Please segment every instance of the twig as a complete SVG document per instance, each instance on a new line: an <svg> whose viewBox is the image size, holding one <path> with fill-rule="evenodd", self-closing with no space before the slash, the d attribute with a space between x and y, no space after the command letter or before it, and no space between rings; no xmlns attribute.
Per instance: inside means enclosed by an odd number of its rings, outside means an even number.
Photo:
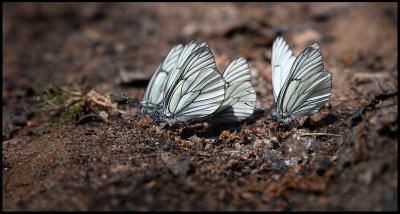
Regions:
<svg viewBox="0 0 400 214"><path fill-rule="evenodd" d="M208 156L208 157L212 155L202 152L196 152L194 153L195 155Z"/></svg>
<svg viewBox="0 0 400 214"><path fill-rule="evenodd" d="M303 136L318 136L322 135L333 136L339 137L341 135L326 133L303 133L305 134L300 134L301 138Z"/></svg>
<svg viewBox="0 0 400 214"><path fill-rule="evenodd" d="M103 121L108 124L108 120L104 117L99 114L91 113L86 115L85 115L80 118L76 123L76 124L80 124L82 122L86 119L90 117L93 117L101 119Z"/></svg>
<svg viewBox="0 0 400 214"><path fill-rule="evenodd" d="M356 125L360 122L362 121L362 117L368 108L372 108L381 101L383 101L390 98L398 95L398 94L397 90L396 92L381 94L375 95L375 96L368 105L362 107L354 113L351 119L351 125L352 127Z"/></svg>

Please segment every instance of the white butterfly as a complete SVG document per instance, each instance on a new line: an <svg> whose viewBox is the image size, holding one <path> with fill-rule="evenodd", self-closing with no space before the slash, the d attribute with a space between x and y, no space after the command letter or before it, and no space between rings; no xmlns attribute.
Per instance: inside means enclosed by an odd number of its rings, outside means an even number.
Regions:
<svg viewBox="0 0 400 214"><path fill-rule="evenodd" d="M192 40L183 47L180 45L175 46L168 54L153 76L147 88L139 109L142 114L150 114L161 121L167 122L170 126L177 123L195 120L202 120L211 116L219 107L223 101L225 92L224 83L221 74L217 71L214 58L207 44L203 42L198 45L196 41Z"/></svg>
<svg viewBox="0 0 400 214"><path fill-rule="evenodd" d="M161 120L167 122L170 126L174 124L186 121L198 120L204 120L209 117L219 108L223 101L225 92L224 82L220 74L217 70L214 58L207 44L202 43L193 48L194 51L190 54L181 66L180 62L178 59L177 68L169 75L167 82L165 95L162 108L159 112L159 116Z"/></svg>
<svg viewBox="0 0 400 214"><path fill-rule="evenodd" d="M177 76L182 65L191 53L195 50L201 47L208 46L206 43L197 44L196 40L191 40L184 46L181 44L176 45L171 49L158 67L156 71L153 75L145 91L142 101L138 106L139 112L144 115L148 115L157 116L157 112L161 110L163 103L166 91L170 88L174 80Z"/></svg>
<svg viewBox="0 0 400 214"><path fill-rule="evenodd" d="M232 61L225 70L223 74L223 78L225 82L225 98L223 102L216 112L214 113L213 117L209 119L209 122L215 123L238 122L249 117L249 116L253 114L256 101L256 93L254 87L252 86L251 79L250 71L246 59L241 57Z"/></svg>
<svg viewBox="0 0 400 214"><path fill-rule="evenodd" d="M324 69L322 57L319 45L315 43L306 49L296 58L285 41L282 37L278 37L274 42L272 50L272 55L271 64L272 68L271 73L273 93L276 107L273 117L282 123L288 123L297 118L302 116L311 115L317 112L329 99L331 94L332 80L330 72Z"/></svg>

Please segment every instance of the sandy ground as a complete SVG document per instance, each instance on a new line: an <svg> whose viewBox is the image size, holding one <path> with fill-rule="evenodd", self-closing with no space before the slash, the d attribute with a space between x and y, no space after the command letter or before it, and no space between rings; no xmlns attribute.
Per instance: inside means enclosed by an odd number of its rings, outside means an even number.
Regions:
<svg viewBox="0 0 400 214"><path fill-rule="evenodd" d="M38 210L73 211L102 210L155 210L284 211L362 211L398 210L398 92L398 20L397 3L4 3L3 8L3 84L2 203L4 211ZM257 92L257 112L245 123L234 126L219 126L213 129L195 127L176 130L167 129L138 114L134 104L127 104L119 98L122 92L135 99L141 100L148 81L170 48L179 43L186 43L191 39L208 42L221 73L232 59L241 56L246 58L250 66L253 84ZM313 42L317 42L321 45L325 68L331 72L333 80L332 95L328 103L317 113L309 117L299 118L297 127L283 128L269 121L273 99L271 85L270 64L272 43L279 34L284 37L296 55ZM65 118L61 110L54 112L34 111L42 100L34 90L44 93L46 85L51 84L73 91L72 83L82 86L86 81L88 90L95 87L99 97L110 92L115 92L106 108L93 101L83 103L85 115L102 110L108 119L104 121L98 116L74 119L53 127L40 136L33 138L38 132ZM78 102L88 99L87 89Z"/></svg>

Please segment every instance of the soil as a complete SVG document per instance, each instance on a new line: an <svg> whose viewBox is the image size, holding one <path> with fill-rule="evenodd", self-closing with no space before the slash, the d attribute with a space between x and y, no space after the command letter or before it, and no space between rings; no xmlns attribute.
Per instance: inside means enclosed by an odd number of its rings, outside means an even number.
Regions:
<svg viewBox="0 0 400 214"><path fill-rule="evenodd" d="M28 211L51 210L58 211L117 210L156 211L167 210L212 211L397 211L398 207L398 20L397 3L3 3L3 9L2 172L2 206L4 211ZM150 118L139 115L134 103L126 104L121 93L141 101L148 81L169 49L176 44L187 42L191 39L208 42L220 72L236 57L243 56L248 60L252 76L252 81L258 95L256 112L249 120L236 125L220 125L214 128L207 128L207 124L188 125L173 129L157 125ZM321 46L325 69L331 72L333 80L332 94L328 103L316 114L298 119L296 125L287 128L270 121L273 100L270 70L271 50L274 39L280 35L284 37L296 55L313 42L318 42ZM91 111L84 111L85 120L77 118L54 126L39 136L35 134L66 117L62 112L33 111L43 100L34 90L43 92L46 84L53 84L73 92L72 84L83 85L86 80L88 89L94 88L99 96L114 91L101 117L97 113L100 108L99 102L89 102ZM90 96L82 94L82 102Z"/></svg>

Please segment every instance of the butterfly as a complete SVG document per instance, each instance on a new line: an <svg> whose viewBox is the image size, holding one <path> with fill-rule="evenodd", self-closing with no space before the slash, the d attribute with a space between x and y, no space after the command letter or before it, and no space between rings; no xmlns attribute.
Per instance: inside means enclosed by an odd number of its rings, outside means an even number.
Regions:
<svg viewBox="0 0 400 214"><path fill-rule="evenodd" d="M158 67L150 80L148 85L145 91L143 98L141 102L138 106L139 112L143 115L148 115L155 116L157 112L161 109L165 94L166 90L171 86L172 81L176 76L185 60L188 56L190 54L196 49L208 45L205 43L197 44L196 40L191 40L184 46L181 44L176 45L171 49ZM169 76L172 73L173 78Z"/></svg>
<svg viewBox="0 0 400 214"><path fill-rule="evenodd" d="M241 57L232 61L225 70L223 74L223 78L225 83L225 88L226 88L224 101L214 114L208 121L212 123L217 123L238 122L247 118L253 114L256 101L256 93L254 88L251 82L251 78L250 71L247 61L242 57Z"/></svg>
<svg viewBox="0 0 400 214"><path fill-rule="evenodd" d="M178 45L171 49L160 66L160 71L155 73L147 86L144 97L140 105L139 109L142 114L149 114L161 121L166 122L171 126L175 124L187 121L200 120L210 117L213 112L218 109L224 99L225 90L224 83L221 75L216 68L215 60L208 46L205 42L199 44L194 40L192 40L183 47ZM164 63L174 65L170 67L164 66L168 69L162 70ZM155 95L146 97L147 90L149 95Z"/></svg>
<svg viewBox="0 0 400 214"><path fill-rule="evenodd" d="M311 115L319 111L322 106L330 99L332 83L331 73L324 69L322 56L319 45L315 43L300 53L296 58L286 42L282 37L279 37L273 42L271 64L271 75L275 109L273 116L278 122L286 124L297 118L304 116Z"/></svg>
<svg viewBox="0 0 400 214"><path fill-rule="evenodd" d="M166 80L170 73L175 67L183 48L182 44L178 44L171 49L158 67L150 80L149 84L148 84L141 102L138 106L139 112L143 115L153 115L157 110L161 108L162 100L163 102L165 86L167 82Z"/></svg>

